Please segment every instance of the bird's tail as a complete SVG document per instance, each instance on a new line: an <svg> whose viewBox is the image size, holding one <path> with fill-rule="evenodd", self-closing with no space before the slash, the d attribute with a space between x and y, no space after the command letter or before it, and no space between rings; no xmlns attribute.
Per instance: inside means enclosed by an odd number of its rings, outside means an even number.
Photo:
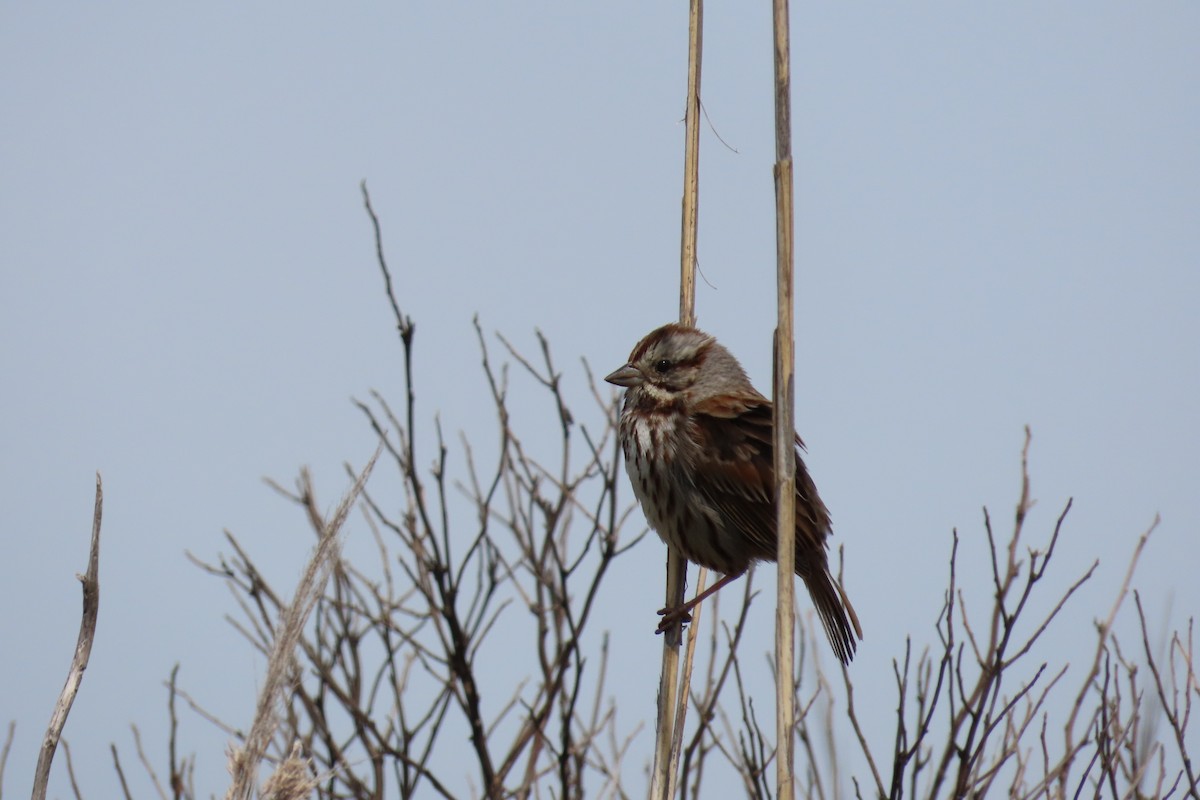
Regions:
<svg viewBox="0 0 1200 800"><path fill-rule="evenodd" d="M839 583L834 579L827 569L818 569L814 575L802 576L836 656L844 664L849 664L855 654L858 640L862 640L862 630L855 611L846 593Z"/></svg>

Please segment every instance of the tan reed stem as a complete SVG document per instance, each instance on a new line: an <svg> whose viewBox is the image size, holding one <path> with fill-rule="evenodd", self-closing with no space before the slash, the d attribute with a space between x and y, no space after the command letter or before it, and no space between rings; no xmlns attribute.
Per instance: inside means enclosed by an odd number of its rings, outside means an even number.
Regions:
<svg viewBox="0 0 1200 800"><path fill-rule="evenodd" d="M703 7L702 0L691 0L689 11L688 93L686 106L684 183L682 201L680 290L680 323L695 326L695 277L698 217L699 111ZM687 703L677 703L680 683L684 686L683 697L687 695L686 687L690 681L690 667L679 681L679 648L681 641L682 623L664 632L662 668L660 678L654 764L652 769L650 797L654 800L665 800L674 796L678 761L678 744L682 739L681 731ZM672 548L668 547L666 567L666 608L677 607L683 603L686 574L686 560Z"/></svg>
<svg viewBox="0 0 1200 800"><path fill-rule="evenodd" d="M788 534L795 529L794 405L793 252L793 169L791 153L790 64L788 0L773 0L776 161L774 171L776 203L777 261L777 326L775 338L774 403L774 466L776 475L778 596L776 615L777 729L777 797L781 800L794 800L794 738L795 714L793 685L794 631L794 536Z"/></svg>

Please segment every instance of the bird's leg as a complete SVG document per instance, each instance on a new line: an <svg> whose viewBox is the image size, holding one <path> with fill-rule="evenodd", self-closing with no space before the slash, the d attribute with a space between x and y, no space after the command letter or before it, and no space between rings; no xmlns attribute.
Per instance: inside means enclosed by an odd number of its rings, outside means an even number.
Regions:
<svg viewBox="0 0 1200 800"><path fill-rule="evenodd" d="M677 607L660 609L657 613L662 617L656 630L656 634L661 634L677 624L685 624L691 621L691 609L729 583L740 577L742 572L727 575L689 601Z"/></svg>

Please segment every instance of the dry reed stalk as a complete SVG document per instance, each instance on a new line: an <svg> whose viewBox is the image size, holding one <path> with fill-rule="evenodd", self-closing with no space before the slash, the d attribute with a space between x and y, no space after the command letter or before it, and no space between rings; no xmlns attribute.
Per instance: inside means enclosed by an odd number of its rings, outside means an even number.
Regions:
<svg viewBox="0 0 1200 800"><path fill-rule="evenodd" d="M695 325L695 276L698 218L698 189L700 90L703 5L702 0L691 0L689 11L688 89L685 125L685 160L681 234L680 323L691 326ZM679 678L679 649L682 637L682 623L664 632L663 653L659 692L654 764L652 769L650 797L657 800L673 797L675 793L679 747L685 720L687 688L690 682L690 667ZM666 608L682 605L685 590L686 560L672 548L668 547L666 570ZM677 700L680 685L684 686L682 702Z"/></svg>
<svg viewBox="0 0 1200 800"><path fill-rule="evenodd" d="M789 17L787 0L773 0L776 161L774 172L776 205L777 262L777 327L775 336L774 403L774 466L776 479L778 596L776 609L777 745L776 755L777 793L778 800L792 800L794 793L793 783L795 710L793 684L793 664L795 643L794 536L783 534L795 530L795 477L793 404L794 400L793 259L793 180L791 150Z"/></svg>
<svg viewBox="0 0 1200 800"><path fill-rule="evenodd" d="M677 792L680 760L687 712L689 704L691 681L694 663L694 656L701 617L701 608L703 604L699 604L691 611L692 621L688 631L687 644L684 658L682 675L680 677L674 728L670 747L668 773L670 777L668 797L674 797ZM707 569L702 567L698 571L695 593L698 597L705 589Z"/></svg>
<svg viewBox="0 0 1200 800"><path fill-rule="evenodd" d="M324 593L329 576L341 552L339 532L371 473L384 446L380 445L328 521L320 526L322 534L297 587L293 601L282 612L268 662L267 672L258 700L255 717L243 747L231 749L229 758L232 781L225 800L250 800L253 794L258 767L278 726L277 707L292 681L294 652L311 612ZM311 518L320 519L309 475L305 472L301 480L301 494L306 500Z"/></svg>

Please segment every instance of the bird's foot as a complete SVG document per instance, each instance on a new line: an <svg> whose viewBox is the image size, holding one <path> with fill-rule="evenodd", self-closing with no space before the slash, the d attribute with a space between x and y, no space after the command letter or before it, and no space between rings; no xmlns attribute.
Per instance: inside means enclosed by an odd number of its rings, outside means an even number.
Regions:
<svg viewBox="0 0 1200 800"><path fill-rule="evenodd" d="M657 614L662 617L656 629L656 634L662 634L678 625L681 627L691 622L692 617L689 612L689 608L686 605L677 607L660 609Z"/></svg>

